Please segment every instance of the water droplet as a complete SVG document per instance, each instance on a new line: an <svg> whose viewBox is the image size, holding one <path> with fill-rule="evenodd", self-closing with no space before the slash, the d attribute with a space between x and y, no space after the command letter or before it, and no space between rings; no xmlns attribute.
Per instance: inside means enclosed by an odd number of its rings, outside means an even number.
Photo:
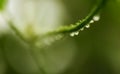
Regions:
<svg viewBox="0 0 120 74"><path fill-rule="evenodd" d="M70 33L71 38L72 37L76 36L75 35L74 32Z"/></svg>
<svg viewBox="0 0 120 74"><path fill-rule="evenodd" d="M80 31L83 31L84 29L85 28L81 28Z"/></svg>
<svg viewBox="0 0 120 74"><path fill-rule="evenodd" d="M89 28L90 28L90 24L88 24L84 27Z"/></svg>
<svg viewBox="0 0 120 74"><path fill-rule="evenodd" d="M79 35L79 31L78 31L74 33L76 34L74 35Z"/></svg>
<svg viewBox="0 0 120 74"><path fill-rule="evenodd" d="M97 15L93 17L94 22L95 21L99 21L100 20L100 16L98 15Z"/></svg>
<svg viewBox="0 0 120 74"><path fill-rule="evenodd" d="M70 33L70 36L73 37L76 35L76 36L79 35L79 31L74 32Z"/></svg>
<svg viewBox="0 0 120 74"><path fill-rule="evenodd" d="M94 23L94 20L91 20L90 23Z"/></svg>

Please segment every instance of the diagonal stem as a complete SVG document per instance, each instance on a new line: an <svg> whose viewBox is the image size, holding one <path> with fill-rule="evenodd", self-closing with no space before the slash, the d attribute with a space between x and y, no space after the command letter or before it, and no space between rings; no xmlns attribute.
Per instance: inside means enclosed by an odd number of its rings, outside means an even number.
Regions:
<svg viewBox="0 0 120 74"><path fill-rule="evenodd" d="M24 41L28 43L30 43L34 44L34 42L38 41L40 39L54 35L63 34L69 34L69 33L78 31L83 28L90 23L91 20L93 20L93 17L101 11L99 10L102 10L106 4L107 0L98 0L98 4L97 2L96 4L92 9L90 12L83 20L79 21L73 25L66 26L62 26L62 27L52 31L44 34L45 35L39 35L35 38L37 39L30 39L30 41L26 41L28 40L22 36L22 35L13 24L14 23L10 24L12 23L8 23L11 25L9 25L12 30Z"/></svg>
<svg viewBox="0 0 120 74"><path fill-rule="evenodd" d="M63 27L53 31L47 33L44 35L49 35L62 34L69 33L73 32L78 31L82 28L83 28L92 20L95 15L99 13L101 9L105 6L106 2L106 0L98 0L98 2L93 8L89 14L82 20L78 22L74 25L64 26Z"/></svg>

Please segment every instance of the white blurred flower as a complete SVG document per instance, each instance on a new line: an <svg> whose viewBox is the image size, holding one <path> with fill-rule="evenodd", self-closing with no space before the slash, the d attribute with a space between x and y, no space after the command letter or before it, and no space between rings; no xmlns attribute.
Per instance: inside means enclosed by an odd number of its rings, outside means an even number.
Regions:
<svg viewBox="0 0 120 74"><path fill-rule="evenodd" d="M51 74L56 74L61 72L66 69L73 59L76 49L75 45L68 39L67 41L63 41L61 40L60 44L58 43L56 43L48 48L44 48L43 52L40 52L41 49L32 48L18 37L10 32L11 33L6 34L5 40L4 43L4 50L6 57L6 58L11 66L16 72L24 74L37 74L41 72L41 69L43 69L46 73ZM9 27L6 21L6 18L9 22L9 20L13 22L15 27L26 37L31 37L29 32L34 33L38 35L39 33L39 36L49 31L54 29L63 23L61 22L64 21L64 16L65 12L64 8L62 4L59 0L8 0L8 2L5 10L4 13L0 14L0 30L8 29ZM60 45L61 43L62 45L62 46ZM49 42L48 40L47 43ZM8 30L7 32L9 32ZM53 42L53 39L52 40ZM69 43L66 43L67 42Z"/></svg>
<svg viewBox="0 0 120 74"><path fill-rule="evenodd" d="M63 18L64 14L64 8L61 2L57 0L8 0L8 2L7 6L5 10L6 14L5 15L9 16L9 19L13 22L20 32L26 36L29 36L30 33L28 32L31 32L38 35L39 34L43 34L58 27L58 25L61 25L64 17Z"/></svg>

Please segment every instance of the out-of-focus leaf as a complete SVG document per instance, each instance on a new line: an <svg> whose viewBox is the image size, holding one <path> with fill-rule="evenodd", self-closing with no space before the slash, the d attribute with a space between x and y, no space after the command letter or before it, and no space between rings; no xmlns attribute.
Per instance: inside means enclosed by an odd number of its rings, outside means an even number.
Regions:
<svg viewBox="0 0 120 74"><path fill-rule="evenodd" d="M0 0L0 11L4 9L6 1L7 0Z"/></svg>

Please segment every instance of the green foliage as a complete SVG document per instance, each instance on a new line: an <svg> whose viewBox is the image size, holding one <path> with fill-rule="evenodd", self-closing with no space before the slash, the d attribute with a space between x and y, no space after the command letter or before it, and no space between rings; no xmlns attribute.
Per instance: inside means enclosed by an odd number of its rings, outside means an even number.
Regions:
<svg viewBox="0 0 120 74"><path fill-rule="evenodd" d="M5 4L7 0L0 0L0 11L4 9L5 5Z"/></svg>

